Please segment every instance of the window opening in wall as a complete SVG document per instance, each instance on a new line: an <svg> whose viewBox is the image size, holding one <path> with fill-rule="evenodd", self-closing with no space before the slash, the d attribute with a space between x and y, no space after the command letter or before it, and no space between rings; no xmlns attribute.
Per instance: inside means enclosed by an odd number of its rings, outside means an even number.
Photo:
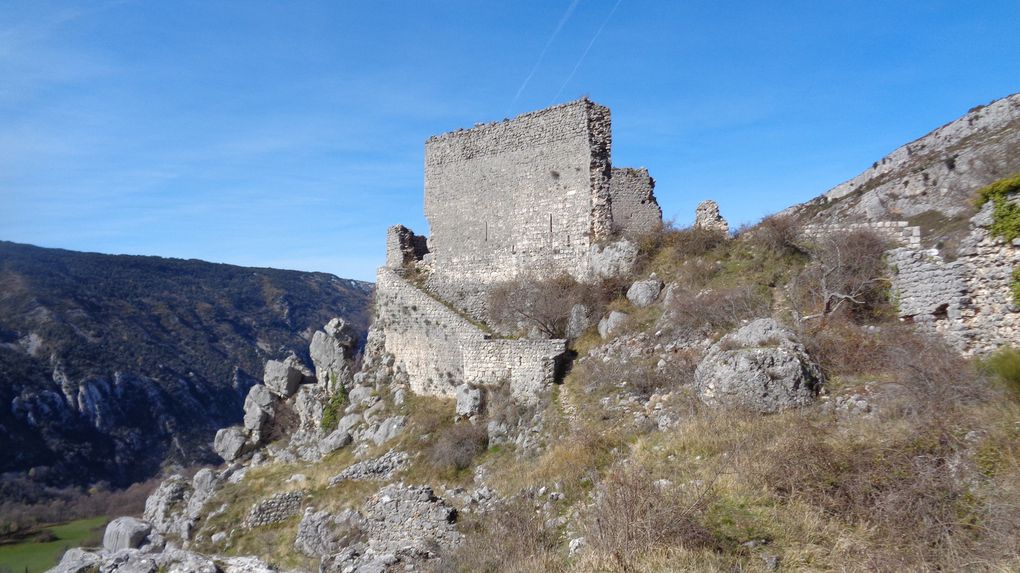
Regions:
<svg viewBox="0 0 1020 573"><path fill-rule="evenodd" d="M553 243L553 216L551 213L549 216L549 243L551 247Z"/></svg>
<svg viewBox="0 0 1020 573"><path fill-rule="evenodd" d="M488 226L487 220L485 223L485 242L487 242L489 237Z"/></svg>
<svg viewBox="0 0 1020 573"><path fill-rule="evenodd" d="M570 245L570 236L568 233L566 236L566 246L569 247Z"/></svg>

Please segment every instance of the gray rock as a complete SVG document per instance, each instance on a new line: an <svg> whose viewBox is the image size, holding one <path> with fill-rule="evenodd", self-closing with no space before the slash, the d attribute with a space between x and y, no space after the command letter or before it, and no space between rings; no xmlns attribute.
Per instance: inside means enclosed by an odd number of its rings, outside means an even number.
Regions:
<svg viewBox="0 0 1020 573"><path fill-rule="evenodd" d="M348 398L351 404L362 404L373 397L373 387L359 385L349 389Z"/></svg>
<svg viewBox="0 0 1020 573"><path fill-rule="evenodd" d="M339 387L349 385L353 372L352 362L354 351L355 333L352 327L340 318L333 318L322 330L314 333L309 349L318 382L329 390L334 391Z"/></svg>
<svg viewBox="0 0 1020 573"><path fill-rule="evenodd" d="M469 417L480 413L483 407L483 393L482 389L463 384L455 389L456 401L456 415Z"/></svg>
<svg viewBox="0 0 1020 573"><path fill-rule="evenodd" d="M153 494L147 498L143 515L143 519L152 524L154 530L163 535L175 535L185 539L189 538L193 523L186 515L187 504L192 494L192 487L182 476L174 474L163 481Z"/></svg>
<svg viewBox="0 0 1020 573"><path fill-rule="evenodd" d="M238 426L219 429L214 440L214 451L222 458L228 462L235 460L243 451L247 437L247 435L242 427Z"/></svg>
<svg viewBox="0 0 1020 573"><path fill-rule="evenodd" d="M599 333L602 338L606 338L619 331L625 325L629 314L617 311L612 311L608 316L603 318L599 323L598 328Z"/></svg>
<svg viewBox="0 0 1020 573"><path fill-rule="evenodd" d="M590 250L591 272L595 278L610 278L624 276L630 273L635 265L639 251L638 246L633 242L623 239L604 246L600 245L593 245Z"/></svg>
<svg viewBox="0 0 1020 573"><path fill-rule="evenodd" d="M655 278L639 281L633 283L626 293L628 300L637 307L641 308L649 306L655 302L663 288L663 282Z"/></svg>
<svg viewBox="0 0 1020 573"><path fill-rule="evenodd" d="M322 557L336 552L356 539L361 537L367 526L365 519L358 513L348 509L336 515L323 511L316 512L311 508L307 508L299 526L294 546L297 551L309 557Z"/></svg>
<svg viewBox="0 0 1020 573"><path fill-rule="evenodd" d="M319 443L319 453L324 456L332 452L347 446L352 442L353 438L349 431L337 429L324 438Z"/></svg>
<svg viewBox="0 0 1020 573"><path fill-rule="evenodd" d="M344 416L338 422L336 430L338 432L345 432L353 435L352 431L359 425L363 423L363 416L357 413L353 413Z"/></svg>
<svg viewBox="0 0 1020 573"><path fill-rule="evenodd" d="M406 418L403 416L393 416L383 421L371 439L377 446L385 443L399 435L406 425Z"/></svg>
<svg viewBox="0 0 1020 573"><path fill-rule="evenodd" d="M772 318L757 320L725 336L710 348L695 372L695 383L698 396L704 403L714 406L739 406L766 413L808 404L815 399L824 382L820 368L810 358L793 333L781 326Z"/></svg>
<svg viewBox="0 0 1020 573"><path fill-rule="evenodd" d="M49 570L47 573L95 573L98 569L99 565L103 560L102 556L85 550L80 548L71 548L66 551L57 566Z"/></svg>
<svg viewBox="0 0 1020 573"><path fill-rule="evenodd" d="M266 424L272 417L277 399L270 391L267 386L259 384L252 387L247 394L244 404L244 418L243 422L244 428L250 432L261 432L264 428Z"/></svg>
<svg viewBox="0 0 1020 573"><path fill-rule="evenodd" d="M565 334L570 339L574 339L582 335L592 324L591 310L586 306L582 304L575 304L571 310Z"/></svg>
<svg viewBox="0 0 1020 573"><path fill-rule="evenodd" d="M270 360L266 364L265 368L264 381L265 386L275 394L283 398L287 398L294 394L305 379L305 375L291 364L274 360Z"/></svg>
<svg viewBox="0 0 1020 573"><path fill-rule="evenodd" d="M125 549L136 549L142 546L152 529L152 524L133 517L120 517L107 524L103 539L103 547L106 551L115 552Z"/></svg>
<svg viewBox="0 0 1020 573"><path fill-rule="evenodd" d="M196 473L192 480L192 494L189 499L187 505L187 516L192 519L196 519L201 515L201 511L205 504L214 494L219 481L215 472L209 468L203 468Z"/></svg>
<svg viewBox="0 0 1020 573"><path fill-rule="evenodd" d="M299 420L299 429L308 432L317 431L320 427L325 404L328 400L324 385L303 385L296 392L291 402Z"/></svg>
<svg viewBox="0 0 1020 573"><path fill-rule="evenodd" d="M451 548L462 542L462 536L457 532L455 524L457 512L444 501L436 497L432 489L425 486L406 486L397 484L385 487L367 501L363 509L367 522L368 545L377 555L414 550L430 554L437 548Z"/></svg>

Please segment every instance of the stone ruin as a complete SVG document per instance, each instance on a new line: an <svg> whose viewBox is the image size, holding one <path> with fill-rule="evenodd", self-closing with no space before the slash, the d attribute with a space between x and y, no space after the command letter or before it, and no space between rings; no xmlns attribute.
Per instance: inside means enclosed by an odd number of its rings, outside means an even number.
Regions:
<svg viewBox="0 0 1020 573"><path fill-rule="evenodd" d="M645 169L612 167L610 110L585 98L513 118L431 137L425 145L425 211L431 232L427 239L400 225L388 229L386 264L378 271L376 320L385 337L385 350L395 357L396 365L407 373L412 391L425 394L453 396L458 386L508 382L513 396L520 401L532 402L540 389L556 378L567 348L564 340L497 338L486 326L488 294L494 285L520 278L542 279L566 273L582 283L629 270L637 249L627 239L661 226L661 211L654 195L654 181Z"/></svg>

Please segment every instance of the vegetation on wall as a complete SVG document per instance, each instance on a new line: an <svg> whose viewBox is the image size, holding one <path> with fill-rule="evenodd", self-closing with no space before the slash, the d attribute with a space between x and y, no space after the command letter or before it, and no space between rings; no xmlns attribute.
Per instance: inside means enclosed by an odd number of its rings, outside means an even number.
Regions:
<svg viewBox="0 0 1020 573"><path fill-rule="evenodd" d="M993 220L990 230L993 235L999 237L1008 242L1020 237L1020 206L1009 200L1011 195L1020 191L1020 174L999 180L977 191L976 203L979 208L989 201L993 202Z"/></svg>

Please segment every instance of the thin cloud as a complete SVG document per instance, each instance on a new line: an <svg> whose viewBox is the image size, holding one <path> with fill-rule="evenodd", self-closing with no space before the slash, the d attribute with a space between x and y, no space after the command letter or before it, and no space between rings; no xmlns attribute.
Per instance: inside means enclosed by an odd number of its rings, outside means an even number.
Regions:
<svg viewBox="0 0 1020 573"><path fill-rule="evenodd" d="M555 29L543 48L536 62L527 76L518 89L510 105L507 110L506 116L511 115L514 106L541 64L548 50L581 0L573 0L559 21Z"/></svg>

